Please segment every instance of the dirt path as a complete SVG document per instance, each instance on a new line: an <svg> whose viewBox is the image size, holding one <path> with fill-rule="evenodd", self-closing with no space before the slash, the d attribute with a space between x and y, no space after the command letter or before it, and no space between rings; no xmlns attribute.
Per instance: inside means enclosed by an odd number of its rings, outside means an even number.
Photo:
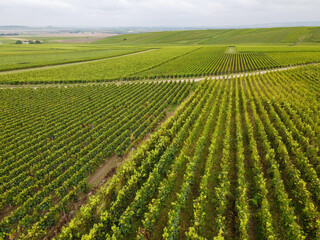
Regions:
<svg viewBox="0 0 320 240"><path fill-rule="evenodd" d="M118 157L115 155L112 157L107 159L99 166L97 171L92 175L89 177L88 178L88 184L92 187L97 186L104 178L108 172L117 167L120 161Z"/></svg>
<svg viewBox="0 0 320 240"><path fill-rule="evenodd" d="M264 74L273 72L282 71L299 68L302 67L310 65L319 65L320 63L308 63L310 64L305 64L288 67L270 69L268 70L264 70L248 72L241 73L229 74L213 76L207 75L209 76L199 78L175 79L170 79L148 80L144 80L122 81L116 81L102 82L80 83L72 83L50 84L22 85L1 85L0 83L0 89L4 89L25 88L34 88L34 89L46 87L64 87L66 88L70 86L82 86L103 85L116 84L118 85L128 83L155 83L163 82L168 81L186 81L193 80L196 82L198 82L208 78L217 79L229 78L238 77L249 76L259 74ZM155 49L151 49L151 50L142 51L144 52L153 50ZM139 53L134 53L134 54L138 54L143 52L138 52ZM95 61L100 61L98 60L92 60Z"/></svg>
<svg viewBox="0 0 320 240"><path fill-rule="evenodd" d="M155 50L157 49L149 49L147 50L132 53L124 54L122 55L109 57L96 59L73 62L59 64L36 67L35 67L20 69L13 70L3 71L0 72L0 75L15 73L31 71L37 70L41 70L55 68L66 66L76 65L88 63L95 62L103 61L109 59L118 58L127 56L140 54Z"/></svg>
<svg viewBox="0 0 320 240"><path fill-rule="evenodd" d="M289 67L277 68L273 69L256 71L250 72L239 73L222 75L214 76L213 75L212 79L218 79L229 78L238 77L249 76L259 74L264 74L273 72L282 71L293 69L310 65L317 65L320 63L309 63L311 64L306 64L293 66ZM203 80L209 77L201 77L203 78L199 78L195 79L195 81L199 81Z"/></svg>

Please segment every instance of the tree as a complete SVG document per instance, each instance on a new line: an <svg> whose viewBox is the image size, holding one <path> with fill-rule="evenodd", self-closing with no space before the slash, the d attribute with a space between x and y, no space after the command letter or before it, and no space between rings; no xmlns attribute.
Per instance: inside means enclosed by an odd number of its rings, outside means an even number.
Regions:
<svg viewBox="0 0 320 240"><path fill-rule="evenodd" d="M17 44L22 44L22 41L21 40L17 40L16 43Z"/></svg>

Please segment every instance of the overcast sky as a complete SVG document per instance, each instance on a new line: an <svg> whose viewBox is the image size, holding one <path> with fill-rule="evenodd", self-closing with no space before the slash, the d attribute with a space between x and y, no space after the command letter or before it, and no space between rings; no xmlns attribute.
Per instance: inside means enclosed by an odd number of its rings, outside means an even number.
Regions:
<svg viewBox="0 0 320 240"><path fill-rule="evenodd" d="M289 22L320 21L320 0L0 0L0 25L50 26L107 27L132 26L170 26L174 27L189 26L213 26L244 25Z"/></svg>

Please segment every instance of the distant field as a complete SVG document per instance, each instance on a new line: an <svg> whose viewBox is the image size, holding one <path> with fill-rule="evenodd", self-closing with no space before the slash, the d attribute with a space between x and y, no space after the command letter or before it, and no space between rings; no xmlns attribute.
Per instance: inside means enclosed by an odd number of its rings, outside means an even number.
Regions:
<svg viewBox="0 0 320 240"><path fill-rule="evenodd" d="M42 66L54 65L59 64L66 63L83 61L116 56L140 51L148 49L148 47L119 47L115 46L111 47L105 46L83 45L69 44L32 44L34 45L25 44L21 45L13 44L11 45L0 45L0 71L19 69Z"/></svg>
<svg viewBox="0 0 320 240"><path fill-rule="evenodd" d="M116 34L111 33L95 32L69 32L65 31L59 32L59 30L56 32L37 31L29 33L28 31L26 32L22 30L22 32L18 31L20 33L16 35L10 35L2 36L1 39L3 39L8 43L14 43L18 40L26 41L27 40L38 40L44 43L90 43L94 41L100 40L108 37L118 35Z"/></svg>
<svg viewBox="0 0 320 240"><path fill-rule="evenodd" d="M4 37L0 37L0 42L1 42L0 46L3 44L14 43L15 41Z"/></svg>
<svg viewBox="0 0 320 240"><path fill-rule="evenodd" d="M25 83L64 82L84 82L117 80L131 76L137 75L142 72L174 59L197 49L196 47L166 47L168 48L159 49L135 55L123 56L118 58L108 59L101 61L61 67L57 68L31 71L18 73L6 74L0 74L0 82L14 83L16 82Z"/></svg>
<svg viewBox="0 0 320 240"><path fill-rule="evenodd" d="M232 29L158 32L120 35L109 37L91 44L72 43L68 44L41 44L25 45L7 44L6 40L0 46L0 71L12 70L54 65L92 60L124 55L149 49L162 49L151 53L146 53L139 56L131 57L131 56L98 63L88 63L81 66L67 66L55 69L45 69L30 72L0 75L0 83L27 83L80 81L104 81L117 80L121 78L153 78L195 76L210 75L241 72L300 64L311 63L320 61L320 48L319 44L320 40L319 27L300 27L295 28L247 29ZM45 37L58 41L71 40L69 35L63 36L50 35ZM177 54L173 54L174 47L176 50ZM232 48L234 52L227 51Z"/></svg>
<svg viewBox="0 0 320 240"><path fill-rule="evenodd" d="M237 47L233 45L231 54L228 46L158 46L152 45L156 49L134 55L123 56L105 60L74 65L69 65L52 68L0 74L0 84L22 84L89 82L97 82L120 80L133 80L142 79L191 77L237 73L241 72L271 69L278 67L293 66L299 64L303 64L320 62L320 47L287 47L273 46L255 47L252 49L248 46ZM113 49L96 49L92 46L93 50L72 50L68 55L63 48L56 50L61 52L61 57L74 57L75 61L79 61L79 56L83 61L85 56L94 58L118 55L147 49L147 44L144 48L126 47L122 49L119 45ZM37 59L41 62L46 52L34 58L36 52L30 51L30 56L26 54L24 58ZM15 59L14 52L5 56L9 59ZM21 55L21 49L19 49L17 58L20 59ZM51 56L56 60L59 53ZM47 65L50 58L50 57L46 61Z"/></svg>
<svg viewBox="0 0 320 240"><path fill-rule="evenodd" d="M96 44L173 44L235 44L265 44L269 43L277 44L281 43L286 44L313 43L320 43L320 27L298 27L294 28L282 28L248 29L234 29L212 30L181 31L159 32L136 34L128 34L116 36L97 41Z"/></svg>

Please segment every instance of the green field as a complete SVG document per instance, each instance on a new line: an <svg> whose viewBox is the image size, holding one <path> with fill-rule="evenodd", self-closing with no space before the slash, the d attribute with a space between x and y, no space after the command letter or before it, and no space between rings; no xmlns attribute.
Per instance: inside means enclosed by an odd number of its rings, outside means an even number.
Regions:
<svg viewBox="0 0 320 240"><path fill-rule="evenodd" d="M282 28L236 29L210 30L182 31L157 32L138 34L131 34L121 35L97 41L96 43L103 44L135 44L139 45L148 44L180 44L184 45L189 44L235 44L280 44L278 43L286 44L309 43L320 43L320 27L297 27L295 28Z"/></svg>
<svg viewBox="0 0 320 240"><path fill-rule="evenodd" d="M78 62L118 56L150 49L146 47L119 47L115 46L111 47L105 46L83 45L51 44L35 44L31 45L27 44L23 45L12 44L8 45L0 45L0 72L2 71L20 69L33 67L54 65L66 63Z"/></svg>
<svg viewBox="0 0 320 240"><path fill-rule="evenodd" d="M191 240L220 239L320 239L320 27L300 27L296 28L235 29L155 32L113 36L90 44L74 43L19 45L4 40L0 47L0 240L22 239L26 240L54 239L58 240L75 239L140 239Z"/></svg>
<svg viewBox="0 0 320 240"><path fill-rule="evenodd" d="M0 211L9 208L15 209L10 216L2 220L0 228L4 232L16 231L17 227L45 226L52 224L61 211L68 207L69 201L77 197L78 192L86 192L90 190L86 177L110 156L115 154L119 157L131 150L149 132L154 129L167 113L168 107L173 108L189 94L191 83L181 83L171 82L159 84L154 83L111 85L106 86L58 88L40 89L29 89L1 90L1 106L3 106L1 117L1 129L5 129L1 135L1 186ZM53 192L58 197L53 197ZM44 215L38 215L39 211ZM17 162L16 157L20 156Z"/></svg>
<svg viewBox="0 0 320 240"><path fill-rule="evenodd" d="M91 201L81 209L81 213L63 230L57 239L67 239L71 236L87 239L163 239L209 239L223 237L230 239L305 239L317 239L320 233L319 218L319 194L320 190L319 171L319 137L320 131L319 78L320 66L278 73L216 81L208 80L201 83L191 97L179 108L174 116L154 134L152 139L133 156L99 195L92 197ZM163 146L161 138L173 139Z"/></svg>
<svg viewBox="0 0 320 240"><path fill-rule="evenodd" d="M238 47L231 47L234 52L230 54L228 46L167 46L163 47L155 46L150 49L144 48L137 49L133 47L121 49L119 45L117 50L93 50L83 53L80 51L77 53L73 52L69 54L61 53L60 57L73 57L75 62L80 56L84 57L98 58L110 56L114 58L76 64L68 64L51 68L35 69L28 71L4 72L0 74L0 84L26 84L92 82L103 82L121 80L129 80L163 78L186 78L219 75L269 69L320 62L320 48L311 46L309 47L292 47L289 49L286 47L271 47L255 48L250 51L250 47L246 46ZM59 63L56 54L51 58ZM40 53L37 58L40 62L43 58ZM49 64L50 58L47 58L44 64ZM36 61L32 52L29 57ZM15 61L14 56L6 57ZM24 56L18 56L20 60ZM138 54L130 55L135 52Z"/></svg>
<svg viewBox="0 0 320 240"><path fill-rule="evenodd" d="M297 28L245 29L205 30L189 31L173 31L120 35L107 38L103 40L99 40L91 44L39 44L27 45L5 44L0 45L0 84L22 84L92 82L100 82L118 80L129 80L163 78L187 78L227 74L276 68L320 62L320 49L319 45L320 27L300 27ZM31 71L9 71L9 70L36 68ZM68 63L82 63L74 65ZM131 53L140 53L135 56Z"/></svg>

